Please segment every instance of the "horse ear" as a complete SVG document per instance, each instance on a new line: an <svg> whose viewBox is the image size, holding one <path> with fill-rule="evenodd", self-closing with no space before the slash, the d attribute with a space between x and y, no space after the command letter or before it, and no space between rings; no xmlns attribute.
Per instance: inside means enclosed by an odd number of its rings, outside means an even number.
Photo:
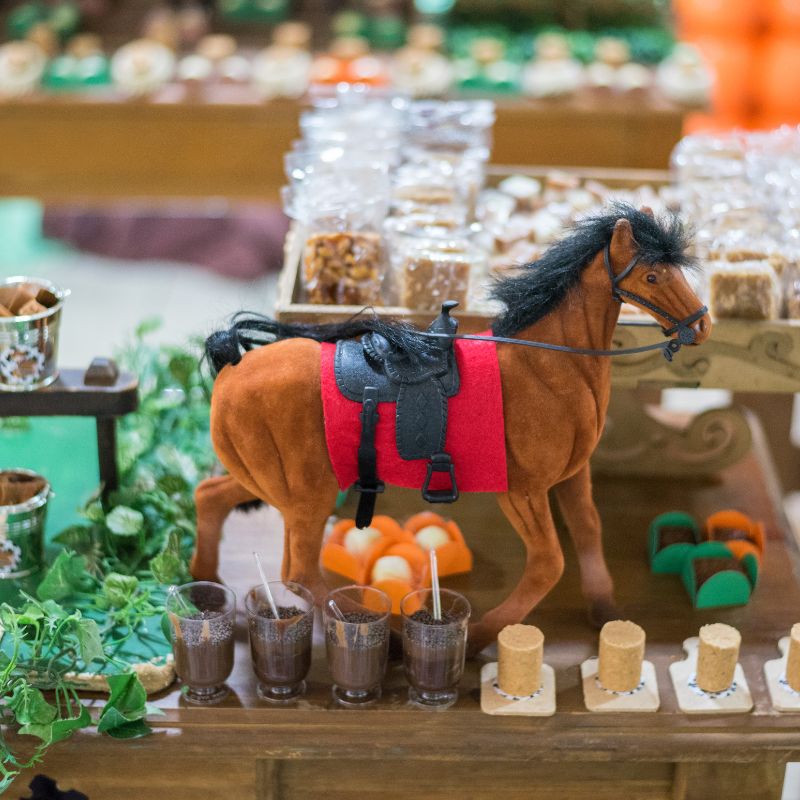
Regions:
<svg viewBox="0 0 800 800"><path fill-rule="evenodd" d="M609 247L611 257L614 264L618 265L618 269L624 264L630 261L638 251L639 247L634 237L632 227L630 222L627 218L621 217L615 223Z"/></svg>
<svg viewBox="0 0 800 800"><path fill-rule="evenodd" d="M654 213L651 207L647 206L648 205L644 205L640 207L639 211L644 214L648 215L649 217L654 218Z"/></svg>

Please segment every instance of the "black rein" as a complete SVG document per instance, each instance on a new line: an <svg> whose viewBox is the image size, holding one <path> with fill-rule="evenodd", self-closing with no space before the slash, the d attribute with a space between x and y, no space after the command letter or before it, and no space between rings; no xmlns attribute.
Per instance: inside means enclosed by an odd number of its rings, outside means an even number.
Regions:
<svg viewBox="0 0 800 800"><path fill-rule="evenodd" d="M421 335L437 338L471 340L517 345L587 356L615 357L633 355L652 351L661 350L665 359L670 362L683 345L694 343L697 334L690 326L704 316L708 310L705 305L685 318L680 320L642 296L621 288L619 284L629 274L639 261L639 256L634 257L618 275L614 274L610 259L610 244L604 249L604 262L610 278L612 297L621 303L626 299L632 300L672 323L670 328L662 328L664 335L670 337L677 333L677 338L670 338L665 342L629 348L605 349L580 348L536 341L497 336L488 336L477 334L456 334L421 332Z"/></svg>

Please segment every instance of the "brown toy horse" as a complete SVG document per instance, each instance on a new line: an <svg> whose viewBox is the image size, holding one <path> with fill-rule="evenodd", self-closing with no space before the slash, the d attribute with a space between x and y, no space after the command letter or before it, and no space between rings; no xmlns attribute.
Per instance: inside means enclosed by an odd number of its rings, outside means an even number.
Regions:
<svg viewBox="0 0 800 800"><path fill-rule="evenodd" d="M318 565L324 527L336 500L338 485L327 454L320 389L320 342L360 335L379 326L383 334L400 340L410 332L367 317L336 325L282 325L266 318L241 318L230 329L211 336L206 351L218 374L212 395L211 432L217 455L230 474L205 480L196 491L198 530L191 570L196 579L216 580L221 527L228 513L239 505L261 500L281 510L285 523L285 544L282 577L305 584L319 596L325 591ZM505 625L522 621L559 580L565 564L548 502L548 490L553 489L576 547L584 592L595 624L616 617L612 580L603 555L600 520L592 496L589 460L602 432L610 394L610 359L498 343L505 425L508 492L496 495L501 508L522 539L528 551L523 576L506 599L470 627L470 645L473 653L491 642ZM570 235L551 247L540 260L495 283L494 295L507 309L493 324L493 334L596 350L610 348L622 299L637 305L661 323L665 334L687 344L700 344L710 335L710 319L681 271L691 265L684 229L675 217L657 221L649 210L616 204L609 213L581 221Z"/></svg>

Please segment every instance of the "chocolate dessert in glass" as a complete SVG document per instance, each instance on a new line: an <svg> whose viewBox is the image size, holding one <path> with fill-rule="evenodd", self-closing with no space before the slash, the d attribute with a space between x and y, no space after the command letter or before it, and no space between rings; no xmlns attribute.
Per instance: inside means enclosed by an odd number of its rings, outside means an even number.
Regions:
<svg viewBox="0 0 800 800"><path fill-rule="evenodd" d="M191 703L205 705L221 701L229 692L225 682L232 671L234 658L235 594L228 588L212 582L201 581L170 588L165 605L169 621L176 672L184 685L184 698Z"/></svg>
<svg viewBox="0 0 800 800"><path fill-rule="evenodd" d="M323 608L328 665L334 683L332 694L337 703L346 707L361 707L375 702L381 695L381 686L387 663L390 631L391 600L384 592L371 587L353 585L334 590L327 596Z"/></svg>
<svg viewBox="0 0 800 800"><path fill-rule="evenodd" d="M314 600L310 591L301 585L293 582L270 581L269 587L278 615L278 619L262 584L253 587L246 596L245 604L248 617L248 627L253 669L259 681L258 694L262 699L275 703L291 702L305 692L305 679L309 671L311 660L314 611Z"/></svg>
<svg viewBox="0 0 800 800"><path fill-rule="evenodd" d="M436 709L448 708L455 703L458 697L458 684L463 674L466 650L467 630L471 609L467 599L455 591L440 589L441 605L441 614L438 620L434 614L433 589L422 589L407 594L401 602L403 658L406 677L409 683L409 699L411 703L420 707Z"/></svg>

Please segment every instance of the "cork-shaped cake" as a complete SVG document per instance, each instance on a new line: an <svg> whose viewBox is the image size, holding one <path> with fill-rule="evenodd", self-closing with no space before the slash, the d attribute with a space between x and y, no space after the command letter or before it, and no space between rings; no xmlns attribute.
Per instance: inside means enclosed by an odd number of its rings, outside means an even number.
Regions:
<svg viewBox="0 0 800 800"><path fill-rule="evenodd" d="M637 687L641 681L642 664L645 650L645 632L641 627L630 621L617 620L606 623L600 632L598 679L603 688L612 691L631 691Z"/></svg>
<svg viewBox="0 0 800 800"><path fill-rule="evenodd" d="M791 629L786 664L786 680L790 687L795 691L800 692L800 623L795 623Z"/></svg>
<svg viewBox="0 0 800 800"><path fill-rule="evenodd" d="M544 636L540 629L532 625L514 624L505 627L498 635L498 669L497 676L498 686L502 692L517 697L525 697L533 694L539 690L542 684L541 673L542 669Z"/></svg>
<svg viewBox="0 0 800 800"><path fill-rule="evenodd" d="M700 628L696 679L698 687L707 692L720 692L728 689L733 682L741 641L741 635L734 627L720 623L704 625Z"/></svg>

